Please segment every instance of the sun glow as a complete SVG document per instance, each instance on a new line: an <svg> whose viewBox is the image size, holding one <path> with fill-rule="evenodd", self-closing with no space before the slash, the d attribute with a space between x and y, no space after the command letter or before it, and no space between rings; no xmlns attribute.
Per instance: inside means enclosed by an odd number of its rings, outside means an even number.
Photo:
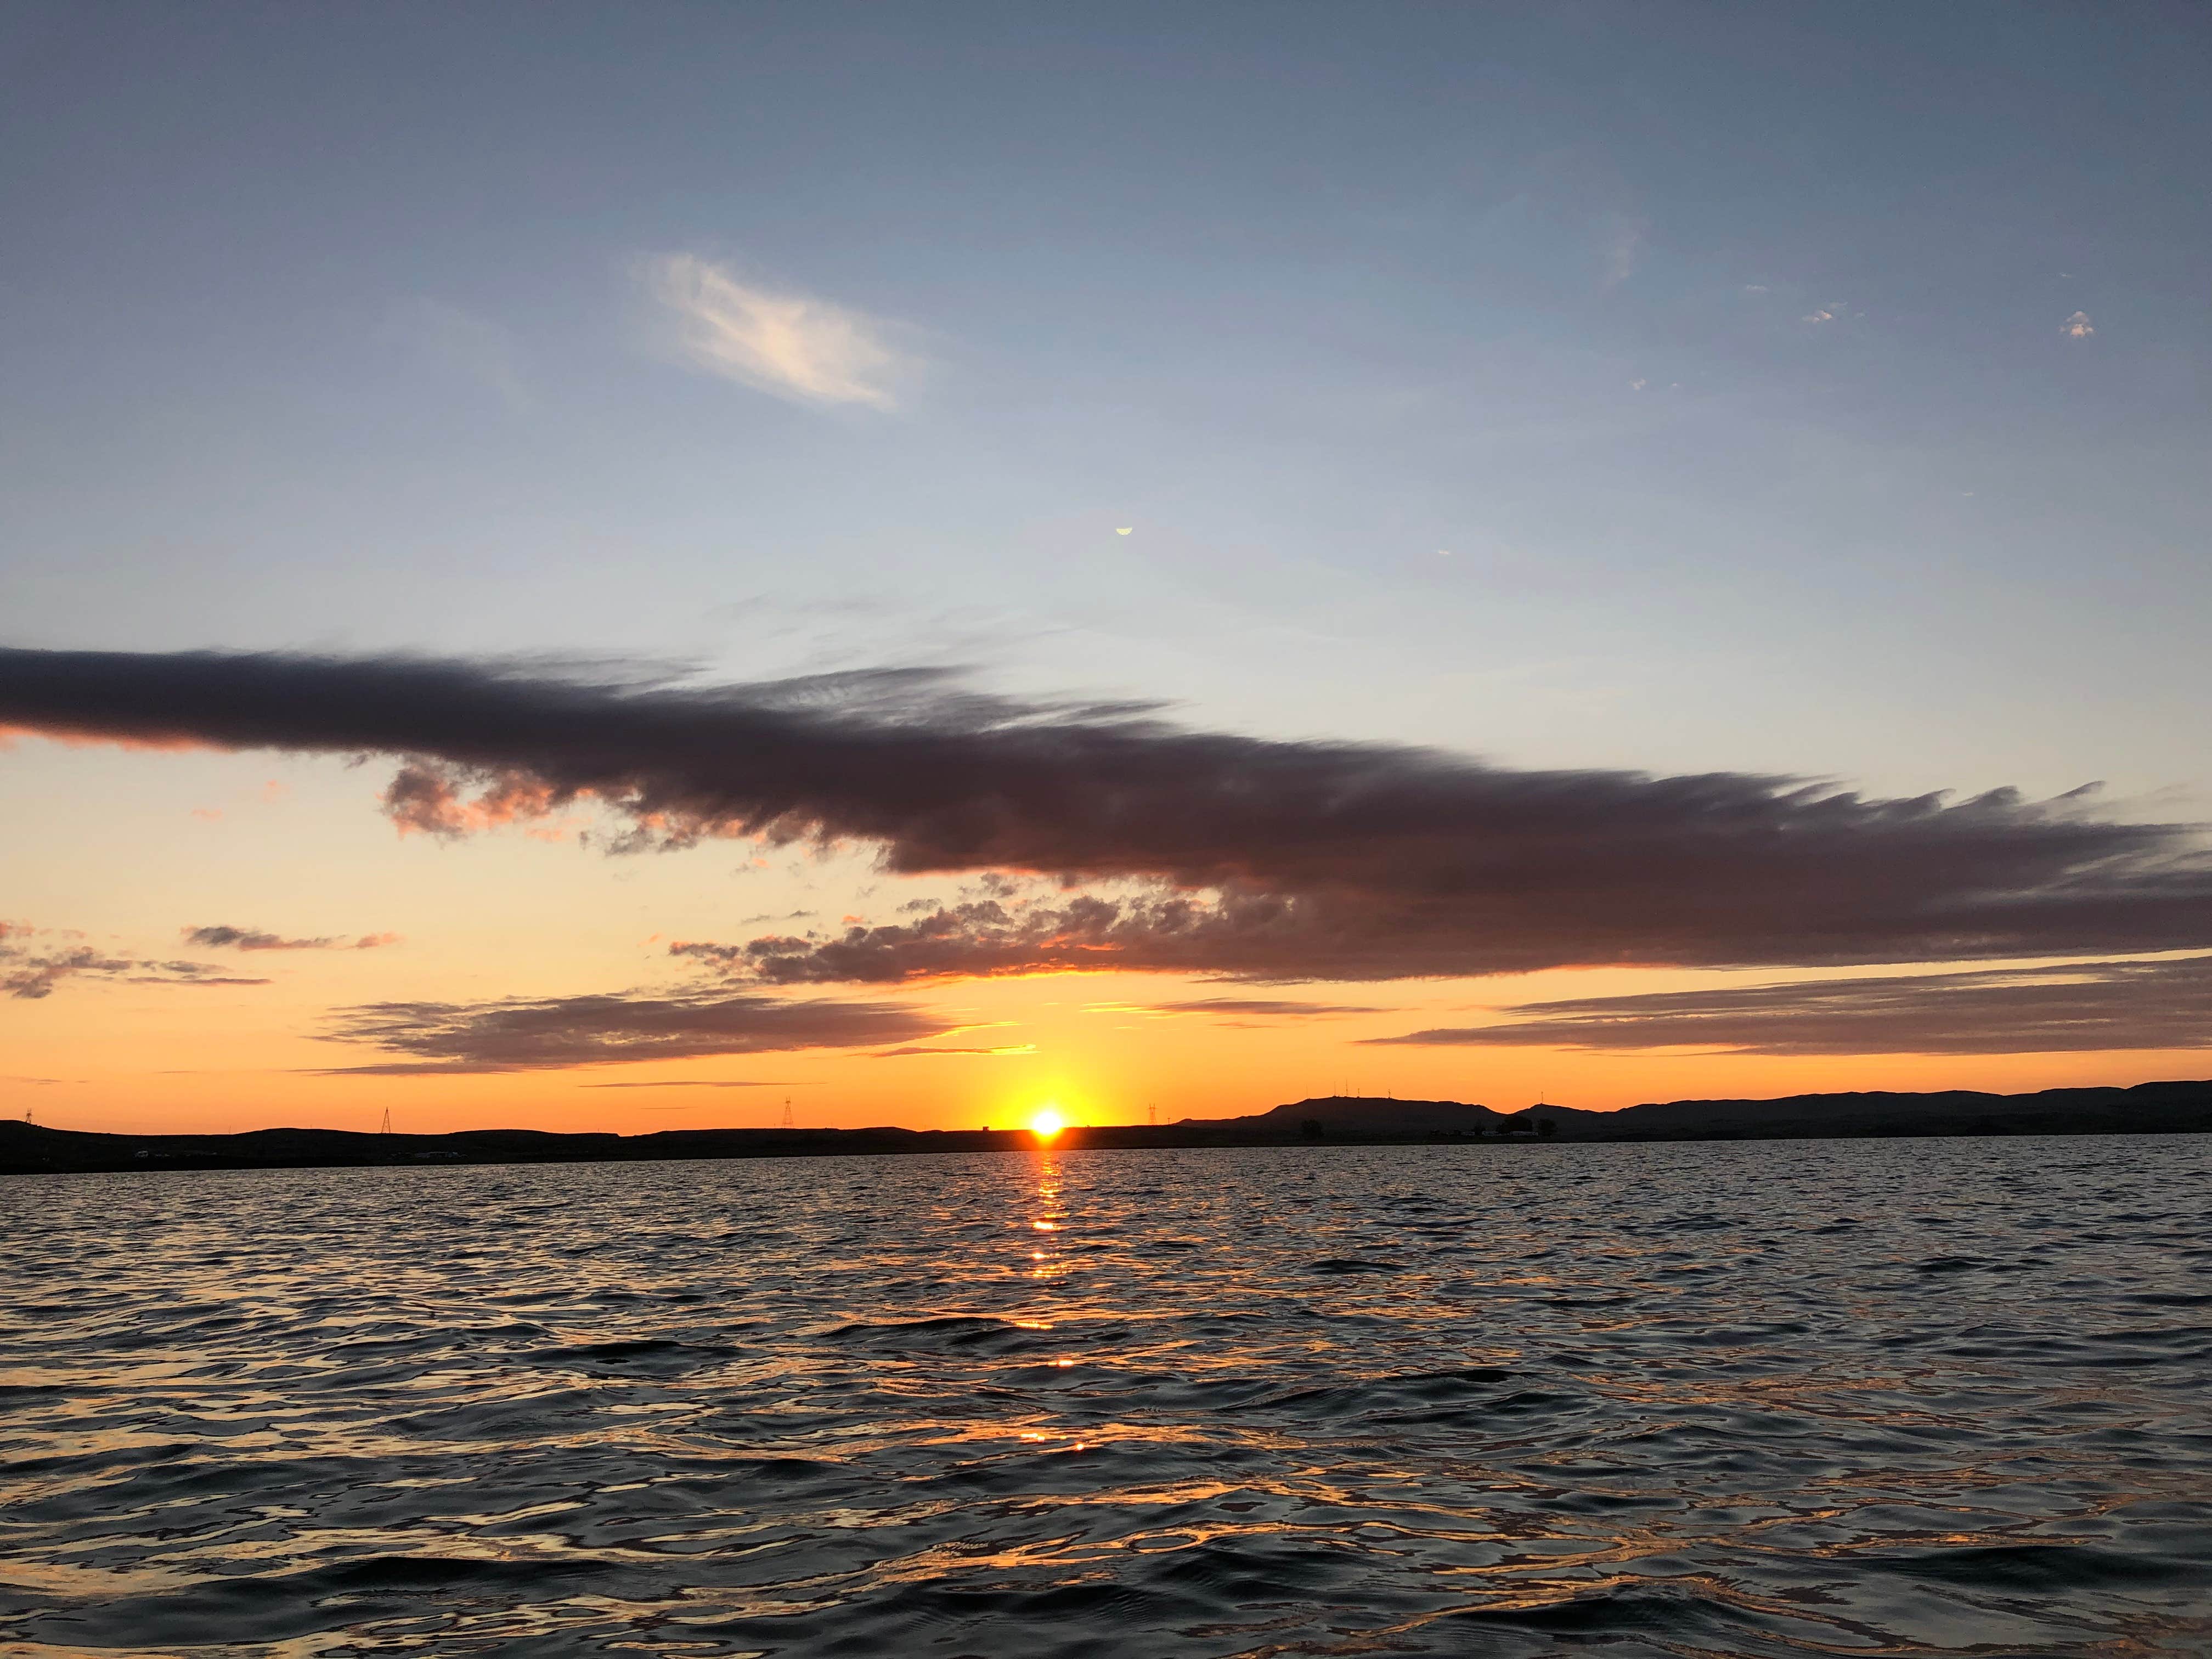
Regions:
<svg viewBox="0 0 2212 1659"><path fill-rule="evenodd" d="M1066 1124L1064 1115L1056 1106L1048 1104L1039 1109L1030 1117L1029 1127L1031 1133L1040 1142L1050 1142L1061 1133Z"/></svg>

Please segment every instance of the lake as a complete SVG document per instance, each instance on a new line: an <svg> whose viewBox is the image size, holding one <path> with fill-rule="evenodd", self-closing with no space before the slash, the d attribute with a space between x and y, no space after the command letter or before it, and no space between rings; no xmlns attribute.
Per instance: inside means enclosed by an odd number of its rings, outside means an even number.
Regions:
<svg viewBox="0 0 2212 1659"><path fill-rule="evenodd" d="M1610 1146L1355 1147L18 1177L0 1182L5 1470L0 1476L0 1636L9 1656L118 1655L2203 1655L2212 1638L2212 1137L2168 1137Z"/></svg>

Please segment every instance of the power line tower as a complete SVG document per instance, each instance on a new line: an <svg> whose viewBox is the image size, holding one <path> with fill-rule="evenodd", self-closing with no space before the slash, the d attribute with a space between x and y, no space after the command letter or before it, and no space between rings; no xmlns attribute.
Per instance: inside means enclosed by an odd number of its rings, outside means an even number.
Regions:
<svg viewBox="0 0 2212 1659"><path fill-rule="evenodd" d="M781 1123L781 1128L789 1129L795 1127L795 1121L792 1100L787 1097L783 1109Z"/></svg>
<svg viewBox="0 0 2212 1659"><path fill-rule="evenodd" d="M391 1112L388 1107L383 1110L380 1133L383 1135L391 1135L393 1132Z"/></svg>
<svg viewBox="0 0 2212 1659"><path fill-rule="evenodd" d="M1156 1103L1149 1103L1147 1106L1147 1121L1149 1125L1157 1126L1158 1121L1158 1107Z"/></svg>

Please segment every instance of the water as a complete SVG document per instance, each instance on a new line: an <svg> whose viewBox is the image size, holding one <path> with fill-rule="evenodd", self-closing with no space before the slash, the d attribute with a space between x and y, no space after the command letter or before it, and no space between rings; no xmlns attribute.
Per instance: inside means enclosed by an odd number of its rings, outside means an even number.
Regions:
<svg viewBox="0 0 2212 1659"><path fill-rule="evenodd" d="M2150 1138L1981 1141L1275 1150L17 1178L3 1182L0 1650L10 1655L1540 1655L2206 1654L2212 1644L2212 1139Z"/></svg>

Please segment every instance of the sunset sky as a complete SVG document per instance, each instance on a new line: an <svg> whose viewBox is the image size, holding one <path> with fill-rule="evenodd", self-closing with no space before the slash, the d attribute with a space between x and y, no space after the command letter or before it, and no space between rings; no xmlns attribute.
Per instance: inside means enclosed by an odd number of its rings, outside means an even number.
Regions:
<svg viewBox="0 0 2212 1659"><path fill-rule="evenodd" d="M0 23L0 1113L84 1129L690 1126L1012 1123L1047 1098L1094 1123L1236 1115L1341 1088L1522 1107L1860 1088L2030 1088L2212 1075L2212 856L2207 855L2212 271L2212 15L2196 4L1754 6L1566 3L1513 7L14 7Z"/></svg>

